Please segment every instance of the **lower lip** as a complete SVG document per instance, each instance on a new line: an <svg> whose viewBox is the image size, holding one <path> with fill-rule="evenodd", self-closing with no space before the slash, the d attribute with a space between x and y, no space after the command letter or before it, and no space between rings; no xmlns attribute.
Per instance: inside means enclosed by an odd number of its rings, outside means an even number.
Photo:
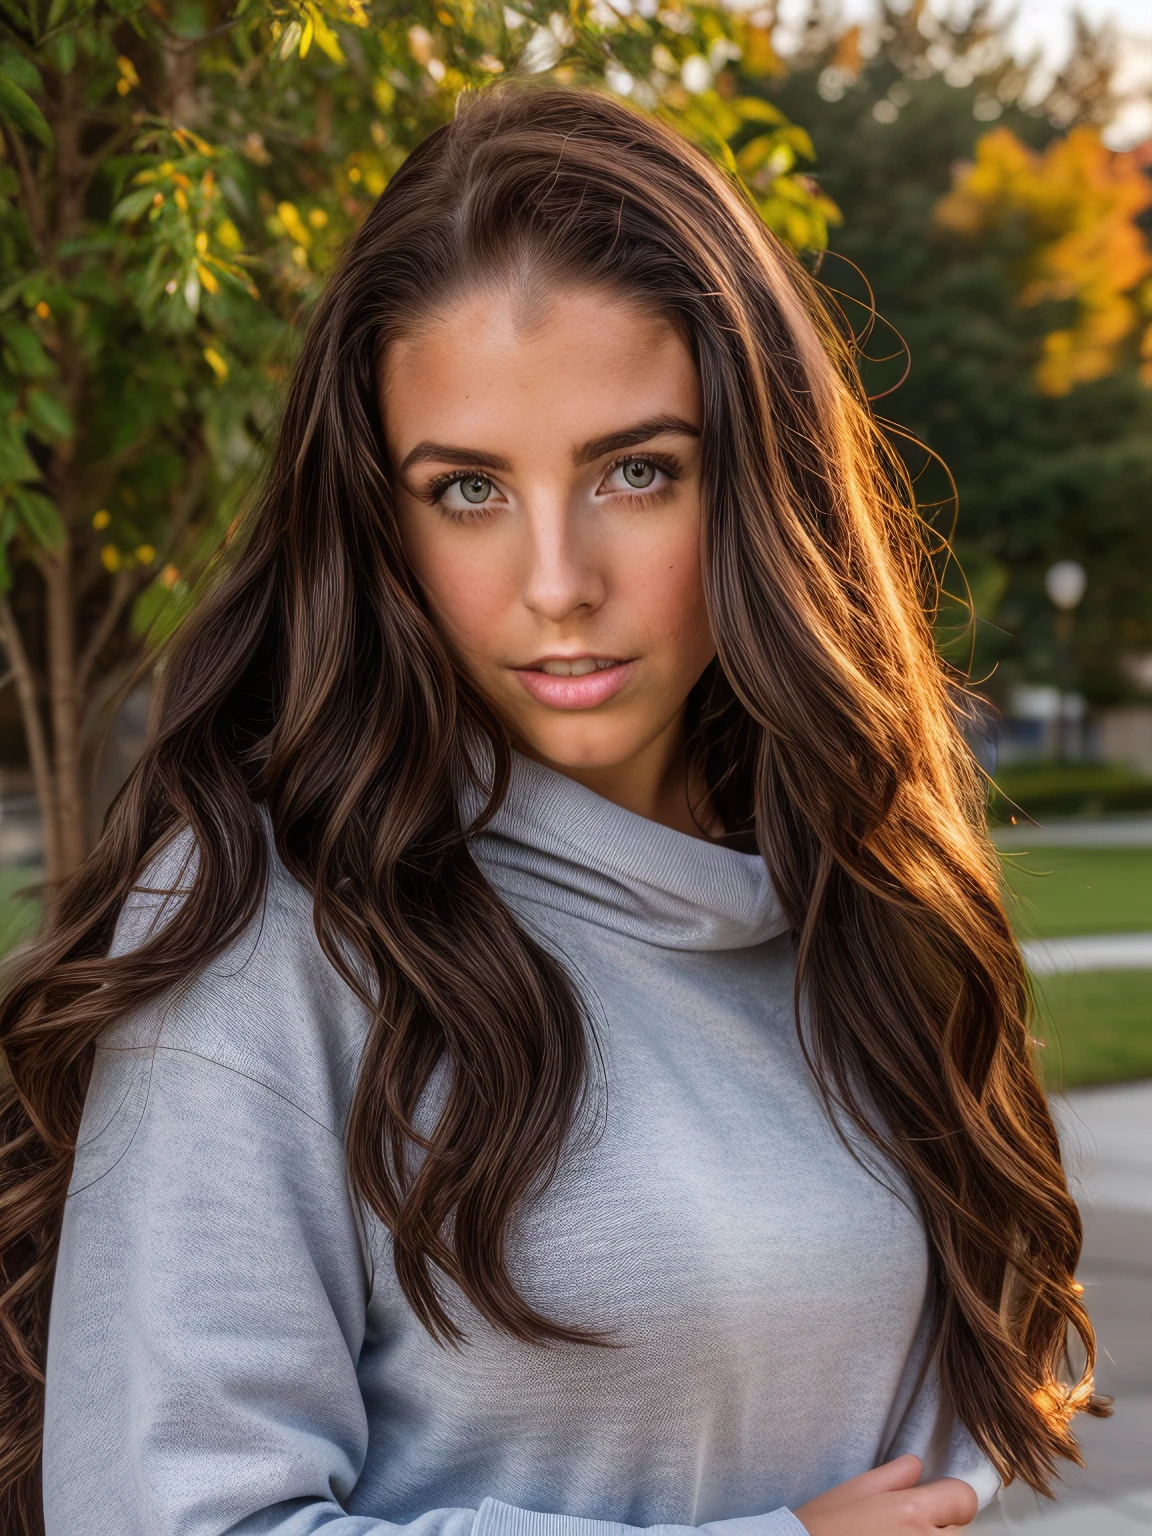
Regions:
<svg viewBox="0 0 1152 1536"><path fill-rule="evenodd" d="M517 676L531 696L539 702L556 709L590 709L602 704L615 695L632 674L636 663L631 660L580 676L559 676L528 669L514 669Z"/></svg>

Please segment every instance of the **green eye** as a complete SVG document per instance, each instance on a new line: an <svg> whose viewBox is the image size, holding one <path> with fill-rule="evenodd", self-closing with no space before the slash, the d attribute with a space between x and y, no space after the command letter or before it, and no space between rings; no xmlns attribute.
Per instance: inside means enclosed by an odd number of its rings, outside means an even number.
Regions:
<svg viewBox="0 0 1152 1536"><path fill-rule="evenodd" d="M457 482L464 499L470 503L477 504L485 502L489 497L492 491L492 483L487 477L480 475L471 475Z"/></svg>
<svg viewBox="0 0 1152 1536"><path fill-rule="evenodd" d="M639 460L629 460L622 466L624 479L629 486L636 489L643 489L649 487L654 481L656 470L654 466L647 461Z"/></svg>

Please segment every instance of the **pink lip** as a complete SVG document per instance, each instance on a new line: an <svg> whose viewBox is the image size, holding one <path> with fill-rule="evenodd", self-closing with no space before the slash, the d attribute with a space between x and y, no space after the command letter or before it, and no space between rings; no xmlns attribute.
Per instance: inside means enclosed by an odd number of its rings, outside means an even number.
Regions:
<svg viewBox="0 0 1152 1536"><path fill-rule="evenodd" d="M616 694L628 679L635 666L635 661L625 661L608 668L580 676L557 676L526 668L513 669L528 692L540 703L559 709L589 709L603 703Z"/></svg>

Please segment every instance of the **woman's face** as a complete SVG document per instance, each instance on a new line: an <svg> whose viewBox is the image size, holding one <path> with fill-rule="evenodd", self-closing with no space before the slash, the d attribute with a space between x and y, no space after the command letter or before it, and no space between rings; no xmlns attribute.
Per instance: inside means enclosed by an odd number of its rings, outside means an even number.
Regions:
<svg viewBox="0 0 1152 1536"><path fill-rule="evenodd" d="M510 293L484 291L466 297L390 348L382 376L382 408L404 546L436 623L461 665L504 720L521 749L561 771L598 773L643 760L665 772L680 744L685 699L714 653L701 583L700 388L693 360L678 332L666 321L601 291L577 289L530 307Z"/></svg>

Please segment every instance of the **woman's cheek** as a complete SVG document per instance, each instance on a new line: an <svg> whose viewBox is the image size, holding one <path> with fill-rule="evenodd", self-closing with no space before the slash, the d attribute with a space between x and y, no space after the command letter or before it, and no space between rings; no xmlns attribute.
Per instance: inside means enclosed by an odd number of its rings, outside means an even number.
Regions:
<svg viewBox="0 0 1152 1536"><path fill-rule="evenodd" d="M502 632L507 626L507 578L500 559L485 558L485 550L474 547L436 553L417 574L438 627L471 671L482 671L498 650Z"/></svg>
<svg viewBox="0 0 1152 1536"><path fill-rule="evenodd" d="M714 651L708 619L701 572L698 525L693 525L675 540L664 539L655 547L632 552L620 587L635 616L656 645L691 667L703 653L703 666Z"/></svg>

